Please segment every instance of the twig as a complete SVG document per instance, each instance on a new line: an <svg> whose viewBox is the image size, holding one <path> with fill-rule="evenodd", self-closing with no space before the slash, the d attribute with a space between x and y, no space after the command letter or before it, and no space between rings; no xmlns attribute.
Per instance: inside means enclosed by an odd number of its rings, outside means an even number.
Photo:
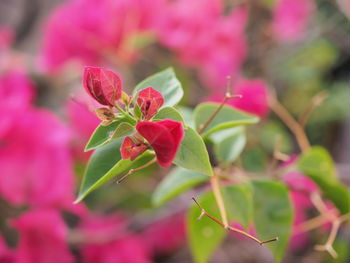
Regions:
<svg viewBox="0 0 350 263"><path fill-rule="evenodd" d="M224 228L231 231L239 233L251 239L257 243L261 245L272 242L277 241L278 241L278 237L272 239L261 241L257 238L247 233L246 232L230 226L229 225L225 226L225 224L218 219L206 212L204 208L203 209L199 203L198 203L194 197L192 197L193 200L196 204L201 210L201 214L199 218L199 219L205 215L206 216L211 219Z"/></svg>
<svg viewBox="0 0 350 263"><path fill-rule="evenodd" d="M337 258L337 252L334 250L333 245L334 242L338 232L341 223L339 219L338 219L332 222L332 228L329 236L328 239L324 245L316 245L315 248L318 251L327 251L333 258Z"/></svg>
<svg viewBox="0 0 350 263"><path fill-rule="evenodd" d="M295 136L299 146L302 151L305 151L310 148L310 144L303 128L284 107L283 105L278 102L274 95L270 95L269 98L269 103L270 107L275 113L286 125L292 132Z"/></svg>
<svg viewBox="0 0 350 263"><path fill-rule="evenodd" d="M123 176L119 179L117 179L114 181L112 182L117 182L115 183L119 184L130 175L143 169L151 165L157 161L156 157L154 158L149 162L139 167L134 169L130 169L128 173Z"/></svg>
<svg viewBox="0 0 350 263"><path fill-rule="evenodd" d="M298 121L301 127L305 127L305 126L311 115L316 108L323 103L323 102L328 96L329 95L327 91L322 91L318 93L311 99L311 102L304 112L301 114Z"/></svg>
<svg viewBox="0 0 350 263"><path fill-rule="evenodd" d="M223 224L224 224L224 228L227 228L229 224L228 225L228 220L226 211L225 207L224 202L220 188L219 179L218 175L214 173L210 180L212 189L218 206Z"/></svg>
<svg viewBox="0 0 350 263"><path fill-rule="evenodd" d="M217 115L221 110L228 100L232 98L242 98L242 95L233 95L232 92L232 88L231 77L228 76L227 79L227 84L225 96L223 100L214 113L210 116L206 122L201 125L198 131L199 135L200 134L204 131Z"/></svg>

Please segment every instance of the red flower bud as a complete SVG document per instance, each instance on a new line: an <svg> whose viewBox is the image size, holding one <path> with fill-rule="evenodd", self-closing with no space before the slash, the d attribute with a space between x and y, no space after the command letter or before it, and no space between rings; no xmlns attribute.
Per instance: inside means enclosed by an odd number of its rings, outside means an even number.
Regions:
<svg viewBox="0 0 350 263"><path fill-rule="evenodd" d="M130 159L132 161L138 157L141 154L147 150L147 146L144 144L138 142L134 142L128 135L127 137L125 137L120 149L122 159Z"/></svg>
<svg viewBox="0 0 350 263"><path fill-rule="evenodd" d="M93 67L85 67L84 71L83 82L85 90L96 100L103 105L110 106L114 106L116 101L121 98L122 88L122 82L119 76L113 72L109 70L103 68Z"/></svg>
<svg viewBox="0 0 350 263"><path fill-rule="evenodd" d="M138 94L137 103L139 106L142 113L146 120L148 120L152 118L157 112L160 107L164 104L164 99L161 93L151 87L141 90Z"/></svg>
<svg viewBox="0 0 350 263"><path fill-rule="evenodd" d="M174 159L176 155L177 151L184 136L184 131L182 123L177 121L169 120L162 120L164 121L154 122L147 121L139 122L136 126L136 130L148 141L155 151L157 158L159 164L164 167L169 167Z"/></svg>

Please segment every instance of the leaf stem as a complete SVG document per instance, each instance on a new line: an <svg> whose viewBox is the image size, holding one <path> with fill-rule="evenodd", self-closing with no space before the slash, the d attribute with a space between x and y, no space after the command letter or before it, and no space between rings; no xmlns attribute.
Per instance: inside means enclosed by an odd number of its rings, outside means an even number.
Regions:
<svg viewBox="0 0 350 263"><path fill-rule="evenodd" d="M218 224L224 228L231 231L239 233L251 239L260 245L276 241L278 241L278 237L271 239L262 241L246 232L236 228L229 226L230 225L225 226L225 224L218 219L206 212L204 208L203 209L199 203L198 203L194 197L192 197L193 200L196 204L201 210L201 214L199 219L204 215L211 219Z"/></svg>

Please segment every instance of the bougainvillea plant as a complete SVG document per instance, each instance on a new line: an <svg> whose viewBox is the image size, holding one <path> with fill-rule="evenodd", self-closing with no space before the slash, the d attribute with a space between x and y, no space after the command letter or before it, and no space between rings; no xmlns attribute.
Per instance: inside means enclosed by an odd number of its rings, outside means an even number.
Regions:
<svg viewBox="0 0 350 263"><path fill-rule="evenodd" d="M95 110L101 122L92 135L86 146L85 151L95 150L87 166L76 203L81 201L94 190L111 180L120 183L129 176L155 163L163 167L174 166L153 193L152 200L155 207L163 205L188 190L195 187L200 190L201 194L189 201L189 209L187 215L187 232L189 243L194 260L199 263L208 262L212 254L223 240L227 231L236 232L260 245L266 244L277 262L281 261L295 228L294 224L300 216L298 208L298 194L305 195L320 214L313 223L303 222L296 227L297 231L314 229L328 222L332 225L329 237L324 245L315 246L317 250L329 252L333 257L337 256L333 243L339 228L343 222L349 218L350 206L350 197L348 189L338 180L333 161L327 150L319 146L311 147L302 128L305 118L300 122L296 121L273 96L269 94L269 106L276 115L281 118L295 136L302 153L296 156L289 156L281 152L277 142L274 153L275 160L266 174L255 174L241 170L238 159L246 144L245 128L260 121L258 117L236 109L226 104L229 100L239 100L239 94L233 95L228 84L227 92L221 103L205 102L199 104L192 110L177 106L183 95L182 86L171 68L160 72L146 79L137 85L130 96L124 92L121 78L111 71L103 68L85 67L83 83L86 91L103 106Z"/></svg>

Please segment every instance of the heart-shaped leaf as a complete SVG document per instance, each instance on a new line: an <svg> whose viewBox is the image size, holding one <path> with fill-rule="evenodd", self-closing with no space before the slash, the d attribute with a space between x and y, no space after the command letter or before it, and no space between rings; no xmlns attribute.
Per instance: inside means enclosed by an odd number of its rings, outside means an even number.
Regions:
<svg viewBox="0 0 350 263"><path fill-rule="evenodd" d="M163 108L158 111L158 112L153 118L154 121L160 120L169 119L177 121L184 123L184 120L181 115L175 108L171 107L163 107Z"/></svg>
<svg viewBox="0 0 350 263"><path fill-rule="evenodd" d="M106 144L112 140L115 134L115 130L123 123L127 123L131 125L129 120L126 118L120 118L106 126L104 126L100 124L95 130L91 136L87 144L86 143L85 151L89 151L97 148ZM123 124L123 127L125 127L125 124ZM124 130L126 129L122 128L120 129Z"/></svg>
<svg viewBox="0 0 350 263"><path fill-rule="evenodd" d="M178 151L175 159L173 163L181 167L192 171L211 176L213 173L209 158L208 152L202 138L196 131L189 127L185 127L185 136L181 143L180 147Z"/></svg>
<svg viewBox="0 0 350 263"><path fill-rule="evenodd" d="M149 77L144 80L138 84L135 88L133 92L134 96L138 92L148 87L152 87L160 92L163 96L165 101L163 106L174 106L180 101L183 96L183 90L181 84L177 78L173 69L172 68L168 68Z"/></svg>

